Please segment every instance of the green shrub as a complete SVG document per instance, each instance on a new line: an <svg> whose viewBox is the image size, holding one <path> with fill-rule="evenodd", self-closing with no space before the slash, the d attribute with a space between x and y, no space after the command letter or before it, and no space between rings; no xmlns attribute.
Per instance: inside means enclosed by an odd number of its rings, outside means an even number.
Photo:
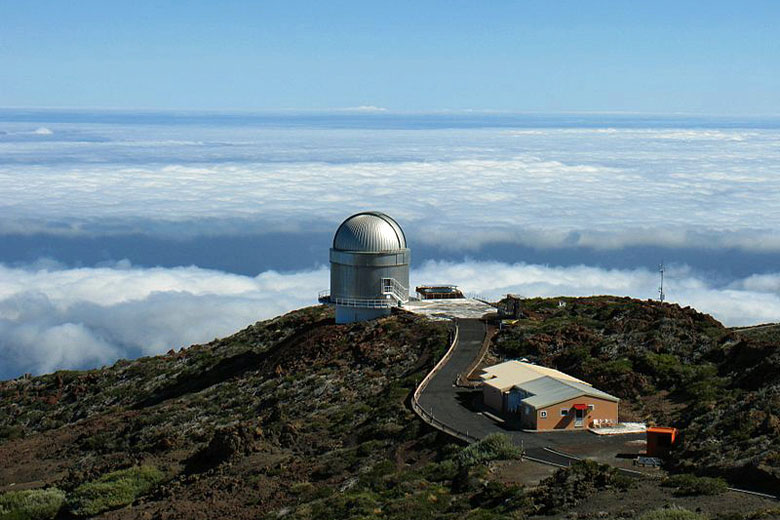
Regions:
<svg viewBox="0 0 780 520"><path fill-rule="evenodd" d="M18 426L6 425L4 426L0 426L0 439L5 440L11 440L18 439L24 436L24 429Z"/></svg>
<svg viewBox="0 0 780 520"><path fill-rule="evenodd" d="M745 520L746 517L741 513L737 512L731 512L727 513L720 513L715 516L714 520Z"/></svg>
<svg viewBox="0 0 780 520"><path fill-rule="evenodd" d="M723 493L727 490L727 485L725 481L719 478L699 477L689 474L678 474L670 477L664 481L663 486L676 488L673 494L680 496L715 495Z"/></svg>
<svg viewBox="0 0 780 520"><path fill-rule="evenodd" d="M378 494L370 492L363 491L361 492L348 492L335 494L327 499L317 502L311 504L306 518L313 520L327 520L335 518L365 518L376 515L375 511L381 508L381 500Z"/></svg>
<svg viewBox="0 0 780 520"><path fill-rule="evenodd" d="M521 457L521 451L519 447L515 446L507 435L500 433L495 433L487 436L483 439L463 449L457 456L457 462L465 466L471 466L485 462L496 460L511 459L515 459Z"/></svg>
<svg viewBox="0 0 780 520"><path fill-rule="evenodd" d="M290 488L290 493L298 498L299 502L306 502L326 498L333 494L333 489L327 486L316 486L309 482L300 482L292 485Z"/></svg>
<svg viewBox="0 0 780 520"><path fill-rule="evenodd" d="M152 466L140 466L113 472L102 476L97 480L83 484L76 488L68 498L68 507L75 516L91 516L112 509L122 507L131 503L138 497L146 493L162 480L164 476L162 472Z"/></svg>
<svg viewBox="0 0 780 520"><path fill-rule="evenodd" d="M396 463L387 459L383 459L374 464L372 467L360 475L359 481L362 486L377 490L382 488L384 478L394 473L396 469Z"/></svg>
<svg viewBox="0 0 780 520"><path fill-rule="evenodd" d="M0 520L38 520L53 519L61 509L65 501L65 493L56 488L14 491L0 495Z"/></svg>
<svg viewBox="0 0 780 520"><path fill-rule="evenodd" d="M474 507L493 510L495 512L506 513L521 510L530 510L533 504L531 499L526 495L523 487L511 484L507 485L494 481L489 481L484 484L481 490L470 498L470 503Z"/></svg>
<svg viewBox="0 0 780 520"><path fill-rule="evenodd" d="M490 510L486 510L481 508L477 508L469 512L465 518L465 520L504 520L510 518L509 516L496 512Z"/></svg>
<svg viewBox="0 0 780 520"><path fill-rule="evenodd" d="M639 517L639 520L706 520L705 516L690 511L682 508L674 507L669 508L663 508L648 512Z"/></svg>
<svg viewBox="0 0 780 520"><path fill-rule="evenodd" d="M431 462L427 464L421 470L422 476L427 480L434 482L440 482L454 479L457 474L458 468L456 463L451 460L444 460L440 462Z"/></svg>

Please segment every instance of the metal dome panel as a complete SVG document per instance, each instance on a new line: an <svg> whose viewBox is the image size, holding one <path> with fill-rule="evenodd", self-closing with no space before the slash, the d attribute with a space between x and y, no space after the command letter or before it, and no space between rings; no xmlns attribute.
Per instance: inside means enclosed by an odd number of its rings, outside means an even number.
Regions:
<svg viewBox="0 0 780 520"><path fill-rule="evenodd" d="M366 252L377 252L396 251L407 247L405 236L402 230L395 220L385 214L378 212L362 212L354 215L346 219L339 227L334 237L333 249L343 251Z"/></svg>

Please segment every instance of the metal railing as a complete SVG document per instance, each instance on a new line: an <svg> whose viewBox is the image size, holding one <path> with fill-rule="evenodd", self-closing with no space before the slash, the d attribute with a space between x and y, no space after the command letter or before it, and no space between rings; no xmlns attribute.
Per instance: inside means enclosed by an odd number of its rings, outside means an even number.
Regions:
<svg viewBox="0 0 780 520"><path fill-rule="evenodd" d="M325 303L351 307L362 308L381 309L390 308L396 306L396 301L388 298L349 298L335 297L330 295L330 291L324 290L319 292L318 297L318 301L321 303Z"/></svg>
<svg viewBox="0 0 780 520"><path fill-rule="evenodd" d="M383 278L381 281L383 295L387 295L395 297L397 300L403 302L408 301L409 289L393 278Z"/></svg>
<svg viewBox="0 0 780 520"><path fill-rule="evenodd" d="M380 282L380 292L383 297L379 298L361 298L332 296L329 290L323 290L318 293L318 301L322 303L361 308L380 309L384 309L396 306L401 302L408 302L408 289L393 278L382 278Z"/></svg>

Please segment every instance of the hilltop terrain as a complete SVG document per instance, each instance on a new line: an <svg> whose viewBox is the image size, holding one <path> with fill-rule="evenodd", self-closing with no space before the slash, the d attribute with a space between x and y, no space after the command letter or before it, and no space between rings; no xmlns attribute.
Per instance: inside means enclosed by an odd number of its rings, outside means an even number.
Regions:
<svg viewBox="0 0 780 520"><path fill-rule="evenodd" d="M709 316L690 308L650 301L642 302L628 298L594 297L590 298L530 299L524 302L525 318L503 330L494 338L493 355L500 357L524 357L569 373L621 398L621 419L646 421L651 424L676 426L684 431L684 444L669 461L676 469L726 477L743 484L780 493L780 330L780 326L730 330Z"/></svg>
<svg viewBox="0 0 780 520"><path fill-rule="evenodd" d="M330 310L319 305L255 324L230 337L159 356L119 362L110 367L85 371L68 371L0 383L0 518L215 518L521 518L534 514L568 518L575 503L584 517L635 518L647 508L672 504L712 511L756 512L775 506L770 502L743 496L682 497L654 482L632 482L604 466L586 464L556 473L531 489L554 470L518 460L518 449L499 436L465 448L424 424L409 410L409 395L450 344L450 324L403 312L367 323L335 325ZM762 480L771 487L777 483L777 421L766 398L777 399L777 343L769 330L731 332L710 318L689 309L625 299L589 298L568 300L567 308L557 308L557 300L527 300L527 318L495 336L493 356L532 356L580 376L624 397L629 416L657 418L686 428L686 443L675 469ZM756 418L756 409L767 415L729 432L723 409ZM27 500L50 512L36 516L14 515L14 503ZM711 449L713 438L723 441L720 449ZM750 518L773 518L768 511Z"/></svg>

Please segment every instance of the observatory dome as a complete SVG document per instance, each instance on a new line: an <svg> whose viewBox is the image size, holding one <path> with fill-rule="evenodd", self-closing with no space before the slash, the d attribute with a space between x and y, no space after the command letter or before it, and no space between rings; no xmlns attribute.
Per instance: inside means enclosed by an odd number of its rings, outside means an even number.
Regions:
<svg viewBox="0 0 780 520"><path fill-rule="evenodd" d="M396 251L407 248L405 236L397 222L386 214L378 212L362 212L354 215L346 219L339 227L334 237L333 244L333 249L339 251L362 252L370 252L375 253L391 251Z"/></svg>

